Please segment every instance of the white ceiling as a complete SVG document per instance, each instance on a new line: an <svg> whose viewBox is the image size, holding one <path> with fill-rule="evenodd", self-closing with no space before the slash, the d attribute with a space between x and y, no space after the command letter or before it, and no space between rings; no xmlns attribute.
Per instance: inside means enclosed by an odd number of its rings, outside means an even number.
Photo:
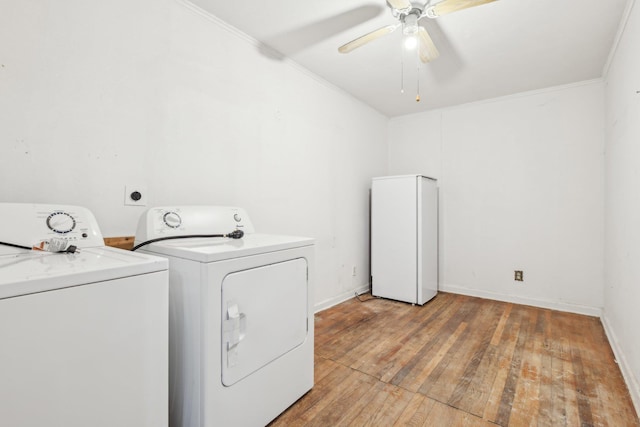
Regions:
<svg viewBox="0 0 640 427"><path fill-rule="evenodd" d="M434 20L424 17L420 22L427 29L440 52L440 57L429 64L422 64L418 75L415 58L402 54L400 30L346 54L337 53L340 45L378 28L397 22L383 0L284 0L252 1L190 0L191 2L273 49L258 48L259 52L275 61L282 59L274 50L291 59L390 117L601 77L618 28L627 0L501 0L443 16ZM421 101L415 102L419 74ZM400 92L404 57L404 93Z"/></svg>

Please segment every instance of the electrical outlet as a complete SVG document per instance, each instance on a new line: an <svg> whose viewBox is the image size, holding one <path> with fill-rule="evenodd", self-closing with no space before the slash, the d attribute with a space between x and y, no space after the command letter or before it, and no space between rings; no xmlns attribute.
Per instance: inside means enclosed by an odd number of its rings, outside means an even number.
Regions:
<svg viewBox="0 0 640 427"><path fill-rule="evenodd" d="M146 186L142 185L126 185L125 188L124 201L124 205L131 206L146 206L147 195L147 191Z"/></svg>
<svg viewBox="0 0 640 427"><path fill-rule="evenodd" d="M515 270L515 275L514 280L517 281L523 281L523 271L519 270Z"/></svg>

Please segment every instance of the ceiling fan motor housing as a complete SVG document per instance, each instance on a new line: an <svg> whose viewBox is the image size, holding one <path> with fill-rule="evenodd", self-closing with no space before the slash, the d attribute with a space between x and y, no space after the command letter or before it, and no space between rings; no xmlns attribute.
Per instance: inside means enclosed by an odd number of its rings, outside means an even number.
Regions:
<svg viewBox="0 0 640 427"><path fill-rule="evenodd" d="M409 14L401 16L400 19L403 24L403 35L416 35L419 29L418 21L421 15L421 11L417 9L413 9Z"/></svg>

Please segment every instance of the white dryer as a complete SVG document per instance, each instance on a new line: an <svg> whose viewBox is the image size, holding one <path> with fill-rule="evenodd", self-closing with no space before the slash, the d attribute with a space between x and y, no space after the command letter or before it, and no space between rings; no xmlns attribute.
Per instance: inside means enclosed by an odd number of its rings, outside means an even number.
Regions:
<svg viewBox="0 0 640 427"><path fill-rule="evenodd" d="M153 207L141 217L136 234L136 246L151 240L169 238L143 246L139 250L169 258L170 285L170 426L175 427L260 426L268 423L313 387L314 331L312 295L314 240L310 238L259 234L255 233L247 213L241 208L212 206ZM235 230L243 230L244 237L237 239L204 236L229 233Z"/></svg>
<svg viewBox="0 0 640 427"><path fill-rule="evenodd" d="M154 427L168 425L168 276L166 259L106 247L94 216L87 210L78 206L0 203L2 218L0 222L0 350L0 425L16 427L114 427ZM29 249L42 244L78 247L75 252L56 253Z"/></svg>

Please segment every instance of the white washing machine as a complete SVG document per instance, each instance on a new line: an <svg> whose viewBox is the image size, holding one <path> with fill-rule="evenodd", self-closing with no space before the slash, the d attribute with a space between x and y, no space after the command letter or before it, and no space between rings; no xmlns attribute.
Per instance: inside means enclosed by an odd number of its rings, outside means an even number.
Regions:
<svg viewBox="0 0 640 427"><path fill-rule="evenodd" d="M136 246L150 240L170 238L143 246L139 250L169 258L170 283L170 427L264 426L313 387L313 361L314 329L312 299L314 240L310 238L259 234L255 233L247 213L241 208L212 206L153 207L141 217L136 234ZM214 234L226 234L235 230L245 231L243 238L205 237Z"/></svg>
<svg viewBox="0 0 640 427"><path fill-rule="evenodd" d="M0 314L0 425L15 427L142 427L167 426L168 420L168 276L166 259L106 247L94 217L87 209L74 206L0 203ZM72 245L79 249L74 252L56 253L29 249L42 243L51 247L60 244L60 250Z"/></svg>

